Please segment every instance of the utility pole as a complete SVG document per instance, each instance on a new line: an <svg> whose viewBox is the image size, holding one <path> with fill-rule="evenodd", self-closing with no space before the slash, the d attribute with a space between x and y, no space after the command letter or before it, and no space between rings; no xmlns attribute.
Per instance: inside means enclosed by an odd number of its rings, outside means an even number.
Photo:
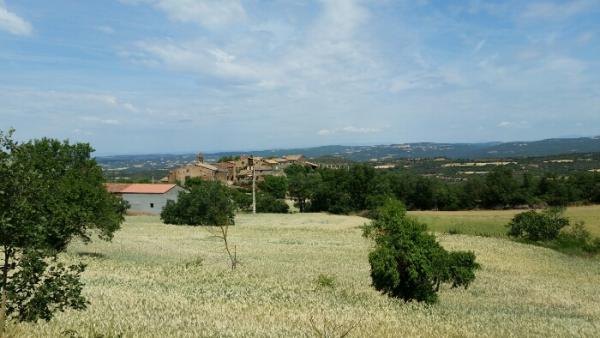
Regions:
<svg viewBox="0 0 600 338"><path fill-rule="evenodd" d="M252 161L252 204L253 214L256 214L256 177L255 164L253 156L251 157Z"/></svg>

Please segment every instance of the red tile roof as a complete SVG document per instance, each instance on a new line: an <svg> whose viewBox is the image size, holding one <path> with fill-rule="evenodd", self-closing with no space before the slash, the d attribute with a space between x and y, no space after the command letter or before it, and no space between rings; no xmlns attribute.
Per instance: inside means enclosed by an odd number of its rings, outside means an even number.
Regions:
<svg viewBox="0 0 600 338"><path fill-rule="evenodd" d="M177 186L174 184L130 184L108 183L105 184L108 192L114 193L127 194L163 194L168 192Z"/></svg>
<svg viewBox="0 0 600 338"><path fill-rule="evenodd" d="M112 183L105 183L105 186L106 188L109 193L119 193L131 184Z"/></svg>

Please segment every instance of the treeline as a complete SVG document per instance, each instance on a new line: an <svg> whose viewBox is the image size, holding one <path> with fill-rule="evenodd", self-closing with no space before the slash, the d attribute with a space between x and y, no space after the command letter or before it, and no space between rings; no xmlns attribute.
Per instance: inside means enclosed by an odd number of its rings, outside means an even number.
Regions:
<svg viewBox="0 0 600 338"><path fill-rule="evenodd" d="M263 193L277 199L282 199L281 189L287 188L287 195L295 201L300 211L327 212L342 214L367 210L374 210L391 197L401 201L411 210L455 210L511 208L523 206L557 206L578 203L600 203L600 173L580 172L567 176L560 176L553 174L534 176L530 174L516 174L508 167L498 167L484 176L475 176L464 182L449 182L433 177L421 176L413 173L401 171L379 171L366 164L355 164L346 169L311 169L296 165L288 167L286 171L287 177L267 178L261 189ZM269 187L274 185L279 189L277 196L273 196Z"/></svg>

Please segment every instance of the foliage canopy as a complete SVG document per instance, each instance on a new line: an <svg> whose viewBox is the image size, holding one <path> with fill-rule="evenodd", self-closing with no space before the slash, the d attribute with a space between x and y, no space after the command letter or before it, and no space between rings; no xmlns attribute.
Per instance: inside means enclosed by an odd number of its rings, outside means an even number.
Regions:
<svg viewBox="0 0 600 338"><path fill-rule="evenodd" d="M199 226L219 226L234 225L236 205L233 199L232 191L217 181L204 181L198 180L187 185L189 191L183 191L179 193L177 202L172 201L168 201L161 214L161 219L167 224Z"/></svg>
<svg viewBox="0 0 600 338"><path fill-rule="evenodd" d="M466 289L475 278L474 270L480 267L475 261L475 256L473 252L448 252L438 243L433 235L426 232L427 226L407 216L405 206L399 201L389 199L379 210L375 219L368 225L364 226L364 236L373 239L375 243L375 248L369 255L369 260L371 267L371 276L374 287L385 294L408 301L413 300L433 303L437 301L437 293L442 283L451 283L452 289L463 285Z"/></svg>
<svg viewBox="0 0 600 338"><path fill-rule="evenodd" d="M508 225L508 236L524 239L531 241L547 241L556 239L563 228L569 225L569 219L563 216L564 210L563 208L549 208L540 212L533 210L517 214Z"/></svg>
<svg viewBox="0 0 600 338"><path fill-rule="evenodd" d="M103 239L110 240L124 219L127 203L109 194L103 185L104 180L101 169L91 157L93 150L88 144L74 144L46 138L19 144L12 139L13 130L6 133L0 132L0 246L3 252L2 265L0 321L11 318L23 321L49 320L55 311L69 308L84 309L87 303L81 294L82 284L79 278L84 269L82 265L65 266L56 260L57 254L63 251L75 237L89 243L93 231Z"/></svg>

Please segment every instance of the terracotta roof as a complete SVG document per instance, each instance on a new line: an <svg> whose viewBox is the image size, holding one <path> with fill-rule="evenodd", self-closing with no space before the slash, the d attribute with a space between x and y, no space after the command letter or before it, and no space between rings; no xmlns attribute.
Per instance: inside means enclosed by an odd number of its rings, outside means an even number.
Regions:
<svg viewBox="0 0 600 338"><path fill-rule="evenodd" d="M270 164L275 164L273 165L279 164L279 162L275 160L271 159L265 159L264 162Z"/></svg>
<svg viewBox="0 0 600 338"><path fill-rule="evenodd" d="M131 194L163 194L168 192L177 186L174 184L126 184L110 183L106 183L105 185L108 191L112 193Z"/></svg>
<svg viewBox="0 0 600 338"><path fill-rule="evenodd" d="M108 192L111 193L119 193L130 185L131 184L112 183L105 183L105 186Z"/></svg>

